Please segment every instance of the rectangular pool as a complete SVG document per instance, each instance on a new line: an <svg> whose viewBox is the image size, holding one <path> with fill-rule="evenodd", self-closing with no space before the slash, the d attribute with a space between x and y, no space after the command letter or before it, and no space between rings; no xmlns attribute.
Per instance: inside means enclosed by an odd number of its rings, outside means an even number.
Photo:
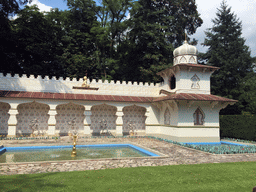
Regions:
<svg viewBox="0 0 256 192"><path fill-rule="evenodd" d="M23 162L46 161L70 160L94 159L105 158L114 158L135 157L158 156L160 156L156 154L131 144L101 144L97 145L76 145L77 157L71 157L72 145L68 146L41 146L19 147L7 147L3 149L5 149L0 156L0 163L8 163Z"/></svg>

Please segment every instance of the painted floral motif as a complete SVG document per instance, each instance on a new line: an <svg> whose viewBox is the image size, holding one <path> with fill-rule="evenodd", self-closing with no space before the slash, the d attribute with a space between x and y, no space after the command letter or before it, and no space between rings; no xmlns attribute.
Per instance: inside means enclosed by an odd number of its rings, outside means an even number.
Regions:
<svg viewBox="0 0 256 192"><path fill-rule="evenodd" d="M50 108L48 105L35 102L31 102L33 103L26 103L18 105L17 110L18 108L17 121L16 132L22 134L28 134L32 133L32 130L30 128L30 122L36 119L38 120L38 130L48 130L48 121L49 117L48 113Z"/></svg>
<svg viewBox="0 0 256 192"><path fill-rule="evenodd" d="M2 103L1 101L0 106L0 135L3 134L7 134L8 132L8 122L10 115L9 116L8 112L10 108L10 105L6 103Z"/></svg>
<svg viewBox="0 0 256 192"><path fill-rule="evenodd" d="M107 123L107 129L110 130L115 130L116 128L116 121L117 117L116 114L117 108L113 106L109 106L109 105L104 104L102 105L93 106L91 109L92 114L91 117L91 130L95 130L98 132L100 132L100 122L104 119Z"/></svg>
<svg viewBox="0 0 256 192"><path fill-rule="evenodd" d="M85 115L84 114L85 109L84 106L80 105L72 104L74 103L68 103L70 104L66 104L58 105L56 108L57 113L56 118L56 130L60 130L60 133L69 133L67 132L72 131L71 129L71 125L68 123L71 122L73 120L75 120L75 124L74 129L79 130L83 130L84 124Z"/></svg>
<svg viewBox="0 0 256 192"><path fill-rule="evenodd" d="M135 126L135 130L145 130L145 123L146 117L145 115L146 109L142 107L137 106L133 105L135 106L124 107L123 112L124 113L123 120L123 132L127 132L129 131L128 126L129 128L129 123L134 124Z"/></svg>

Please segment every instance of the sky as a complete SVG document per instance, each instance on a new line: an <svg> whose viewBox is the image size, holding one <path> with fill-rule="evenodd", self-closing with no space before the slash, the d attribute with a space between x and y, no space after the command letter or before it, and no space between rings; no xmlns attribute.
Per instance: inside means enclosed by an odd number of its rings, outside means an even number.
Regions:
<svg viewBox="0 0 256 192"><path fill-rule="evenodd" d="M242 37L246 40L245 44L249 47L252 57L256 57L256 40L255 36L256 26L256 0L226 0L228 7L231 7L231 12L233 12L242 23ZM195 34L188 37L195 38L198 42L197 48L199 52L207 52L207 47L202 46L201 43L203 43L206 36L204 32L207 28L211 28L213 26L212 19L216 18L217 8L221 8L220 7L222 0L212 0L214 1L206 0L196 0L197 9L203 21L202 26L198 28ZM33 4L37 4L41 12L42 11L50 11L51 8L59 8L60 10L64 10L68 9L67 2L66 0L33 0L31 4L27 4L29 5Z"/></svg>

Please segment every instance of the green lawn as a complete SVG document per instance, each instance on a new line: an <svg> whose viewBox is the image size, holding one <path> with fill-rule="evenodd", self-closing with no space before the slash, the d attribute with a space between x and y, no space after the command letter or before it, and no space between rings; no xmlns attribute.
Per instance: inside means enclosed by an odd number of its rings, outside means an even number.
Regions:
<svg viewBox="0 0 256 192"><path fill-rule="evenodd" d="M0 176L0 191L9 191L13 192L24 191L32 191L30 192L45 191L55 192L62 191L68 191L72 192L81 191L85 192L92 191L116 191L120 192L125 191L141 191L139 192L148 191L189 192L213 192L217 191L224 192L251 192L253 187L256 186L256 162L239 162L237 163L220 163L208 164L186 165L176 165L151 167L122 168L101 170L85 171L62 172L54 173L47 173L24 175Z"/></svg>

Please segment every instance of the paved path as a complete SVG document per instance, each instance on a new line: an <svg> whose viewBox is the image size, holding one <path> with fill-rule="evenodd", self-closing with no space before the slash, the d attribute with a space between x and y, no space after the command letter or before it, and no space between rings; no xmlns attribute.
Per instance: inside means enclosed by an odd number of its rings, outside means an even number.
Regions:
<svg viewBox="0 0 256 192"><path fill-rule="evenodd" d="M252 161L256 161L256 154L213 154L180 146L167 142L149 138L87 138L87 139L78 139L78 145L80 144L121 143L131 143L145 148L149 150L161 152L162 157L151 157L129 158L101 159L94 159L76 160L64 161L44 162L16 163L0 164L0 175L27 174L35 173L58 172L74 171L93 170L112 168L128 167L151 166L161 166L168 165L189 164L214 163L233 162ZM72 141L67 137L62 137L59 141L51 140L13 140L15 141L4 140L4 147L19 146L51 145L71 145Z"/></svg>

